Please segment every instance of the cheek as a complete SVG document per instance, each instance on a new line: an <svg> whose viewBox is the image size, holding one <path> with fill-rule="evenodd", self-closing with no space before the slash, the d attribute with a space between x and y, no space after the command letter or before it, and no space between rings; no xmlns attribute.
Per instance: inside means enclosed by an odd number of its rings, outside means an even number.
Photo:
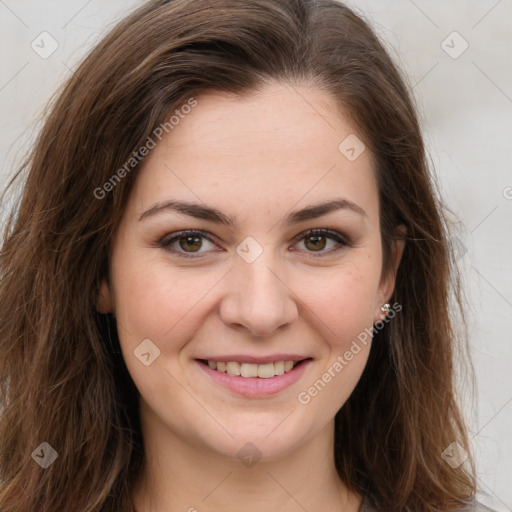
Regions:
<svg viewBox="0 0 512 512"><path fill-rule="evenodd" d="M207 314L209 292L213 290L226 271L210 268L196 269L173 267L160 257L152 259L136 254L121 259L113 275L116 285L115 292L116 318L121 330L125 330L125 336L120 333L122 343L133 350L143 339L149 338L158 346L162 353L177 351L191 338L200 324L200 318Z"/></svg>
<svg viewBox="0 0 512 512"><path fill-rule="evenodd" d="M379 278L378 269L373 263L373 258L365 258L367 262L361 263L362 257L356 262L350 263L341 268L335 269L331 272L319 275L309 283L304 301L310 309L314 311L318 317L318 323L323 324L325 337L330 340L331 347L338 347L342 349L352 338L357 336L364 329L373 325L374 310Z"/></svg>
<svg viewBox="0 0 512 512"><path fill-rule="evenodd" d="M135 253L116 260L118 264L113 271L113 280L116 284L115 291L116 318L123 357L129 372L142 397L156 410L162 409L172 396L176 403L183 399L183 388L173 375L179 375L179 361L177 357L182 349L190 340L201 324L200 317L206 314L205 307L208 303L204 299L209 289L213 287L218 278L206 272L202 275L182 269L172 268L163 261L150 260ZM149 346L150 364L146 366L140 358L148 350L139 348Z"/></svg>
<svg viewBox="0 0 512 512"><path fill-rule="evenodd" d="M378 284L378 275L371 258L365 258L369 265L353 264L337 271L321 280L317 280L308 297L307 305L315 314L315 332L320 333L325 346L319 368L315 375L297 397L298 401L309 415L313 409L316 417L327 421L335 415L347 400L356 386L366 365L371 347L374 303Z"/></svg>

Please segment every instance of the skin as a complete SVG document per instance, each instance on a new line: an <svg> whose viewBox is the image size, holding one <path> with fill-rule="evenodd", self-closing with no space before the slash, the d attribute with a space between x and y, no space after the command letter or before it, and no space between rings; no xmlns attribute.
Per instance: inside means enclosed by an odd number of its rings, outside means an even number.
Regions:
<svg viewBox="0 0 512 512"><path fill-rule="evenodd" d="M341 141L356 131L329 95L312 87L270 83L261 91L241 98L224 93L209 92L197 97L198 104L145 159L113 242L109 285L103 280L98 309L115 313L125 363L141 395L140 412L148 466L133 495L138 511L239 511L241 507L249 512L334 510L357 512L362 499L337 477L333 459L334 417L354 389L366 365L370 342L306 405L299 403L298 394L306 390L347 351L360 333L385 317L379 308L390 299L394 285L394 272L383 276L378 194L371 156L367 149L352 163L337 149ZM282 392L265 398L250 398L232 393L213 383L194 360L208 355L237 354L265 355L285 352L313 358L300 379ZM171 198L207 205L235 218L233 228L168 210L139 220L140 215L154 205ZM340 197L353 202L365 211L365 216L346 208L289 226L281 222L292 211ZM200 238L199 249L173 242L175 251L199 250L199 258L183 258L158 244L167 235L189 229L201 229L214 236L214 243ZM318 250L302 233L314 228L329 228L349 238L352 244L332 253L338 242L328 237ZM248 235L254 238L264 251L253 263L246 262L235 250ZM143 339L150 339L160 350L159 357L146 367L133 353ZM250 468L243 464L236 453L250 441L262 458ZM395 246L394 269L399 263L404 243Z"/></svg>

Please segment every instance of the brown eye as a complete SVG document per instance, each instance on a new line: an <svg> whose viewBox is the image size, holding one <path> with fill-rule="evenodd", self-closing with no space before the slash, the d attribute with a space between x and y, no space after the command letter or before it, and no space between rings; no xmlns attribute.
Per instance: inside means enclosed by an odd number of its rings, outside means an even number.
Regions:
<svg viewBox="0 0 512 512"><path fill-rule="evenodd" d="M297 247L308 255L318 257L331 255L341 250L351 246L350 240L345 236L335 231L327 229L312 229L300 235L294 239L298 241Z"/></svg>
<svg viewBox="0 0 512 512"><path fill-rule="evenodd" d="M216 250L216 245L211 237L207 233L199 231L182 231L169 236L165 237L159 241L159 245L168 252L179 257L200 257L205 256L205 253L211 252Z"/></svg>
<svg viewBox="0 0 512 512"><path fill-rule="evenodd" d="M197 236L186 236L179 238L179 242L180 248L187 252L197 252L201 248L202 244L202 238Z"/></svg>
<svg viewBox="0 0 512 512"><path fill-rule="evenodd" d="M325 248L327 244L327 240L325 236L312 235L310 236L305 237L305 245L307 249L313 251L317 251L325 249Z"/></svg>

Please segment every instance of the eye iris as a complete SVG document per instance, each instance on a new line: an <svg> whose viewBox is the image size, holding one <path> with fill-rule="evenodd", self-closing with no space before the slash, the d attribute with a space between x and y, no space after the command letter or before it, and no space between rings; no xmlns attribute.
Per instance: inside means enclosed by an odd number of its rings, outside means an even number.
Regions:
<svg viewBox="0 0 512 512"><path fill-rule="evenodd" d="M202 237L191 235L183 236L178 239L179 244L182 250L186 252L197 252L202 246ZM310 235L305 238L305 246L310 250L317 252L325 249L327 237L324 235Z"/></svg>
<svg viewBox="0 0 512 512"><path fill-rule="evenodd" d="M195 236L184 236L179 239L179 244L182 249L186 251L189 249L193 249L192 250L187 252L195 252L201 248L202 244L202 242L201 237ZM188 244L188 246L184 245Z"/></svg>
<svg viewBox="0 0 512 512"><path fill-rule="evenodd" d="M311 249L315 251L324 249L326 245L326 237L322 235L313 235L306 237L306 239L305 244L308 249ZM312 246L311 248L308 244L308 240L312 242Z"/></svg>

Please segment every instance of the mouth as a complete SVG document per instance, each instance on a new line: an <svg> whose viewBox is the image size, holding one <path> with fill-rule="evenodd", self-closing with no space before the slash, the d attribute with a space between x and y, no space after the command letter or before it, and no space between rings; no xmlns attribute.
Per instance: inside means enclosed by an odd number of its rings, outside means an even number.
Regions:
<svg viewBox="0 0 512 512"><path fill-rule="evenodd" d="M213 370L218 372L225 373L232 376L239 376L245 378L255 378L266 379L276 377L292 371L297 366L312 358L307 358L299 361L288 360L284 360L260 364L231 361L227 362L199 359L198 361Z"/></svg>
<svg viewBox="0 0 512 512"><path fill-rule="evenodd" d="M299 360L282 360L271 362L266 362L262 364L230 361L219 361L200 359L195 360L198 367L211 383L215 384L237 396L241 395L247 398L263 398L280 392L291 386L299 380L313 360L311 357Z"/></svg>

